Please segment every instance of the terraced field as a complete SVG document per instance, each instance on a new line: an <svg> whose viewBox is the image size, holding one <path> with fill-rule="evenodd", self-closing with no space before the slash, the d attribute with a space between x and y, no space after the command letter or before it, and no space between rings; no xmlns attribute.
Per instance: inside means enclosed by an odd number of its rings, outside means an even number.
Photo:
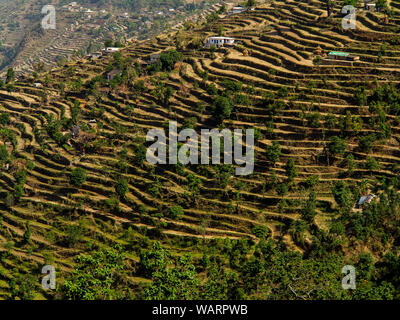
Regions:
<svg viewBox="0 0 400 320"><path fill-rule="evenodd" d="M136 72L136 80L143 80L147 90L135 91L132 82L114 87L106 83L88 93L89 83L97 76L103 76L115 60L111 56L92 62L81 60L51 71L43 88L33 88L33 77L17 83L10 90L0 89L0 111L11 115L9 127L16 140L7 146L12 154L9 168L0 169L0 196L5 199L0 211L2 217L0 237L3 247L0 294L0 298L7 298L9 289L7 282L15 273L31 272L46 263L54 263L64 277L71 271L76 255L101 245L110 246L119 244L129 248L128 257L134 267L138 260L138 249L148 246L148 239L159 239L177 255L190 251L197 255L205 242L213 243L224 238L258 240L253 231L256 226L266 226L272 238L300 252L306 250L312 239L309 233L301 242L292 229L312 189L316 191L317 209L313 230L326 229L327 223L336 213L336 205L331 189L336 181L344 181L364 190L377 181L398 177L396 166L400 163L400 123L398 115L386 114L386 121L391 127L391 137L379 139L367 153L359 147L359 137L382 130L370 127L376 117L368 104L360 105L354 100L360 86L364 86L367 93L384 84L398 85L400 81L400 45L394 41L398 35L400 1L390 1L394 15L387 24L382 24L384 17L382 13L360 11L357 17L357 29L344 31L339 27L342 15L337 12L327 19L324 1L311 0L306 2L291 0L264 4L240 14L225 17L215 22L195 26L188 37L182 31L145 41L137 42L122 50L123 58L133 63L154 53L177 48L184 58L170 73ZM215 127L212 107L215 97L208 89L213 82L218 92L223 92L227 79L242 82L242 103L237 103L230 119L225 119L222 125L231 128L256 128L259 134L256 146L255 172L248 176L227 175L226 167L151 165L140 160L140 148L148 131L153 128L164 128L168 120L177 120L180 126L190 120L196 129ZM192 49L189 42L219 33L219 25L223 25L223 35L234 37L240 46L215 50ZM360 56L360 62L328 64L315 59L318 46L323 52L344 51ZM86 141L71 139L62 144L56 142L55 133L72 126L67 119L74 119L91 138ZM326 157L331 137L343 134L347 139L346 153ZM83 168L88 175L81 187L73 187L69 180L70 173L77 168ZM167 106L161 104L156 94L158 82L174 90ZM22 194L18 200L6 194L14 194L20 171L27 172ZM274 164L268 159L267 151L274 141L279 143L282 154ZM129 190L125 198L118 198L114 187L122 177L128 182ZM287 184L286 164L292 158L298 174ZM184 213L181 219L173 219L167 214L172 206L182 206ZM354 156L354 167L350 175L345 164L348 153ZM380 168L371 169L364 165L372 158L379 162ZM24 242L28 220L32 236L29 243ZM40 290L38 281L36 298L42 298L49 294ZM132 276L131 282L138 285L147 279ZM279 192L279 185L289 185L289 192ZM309 186L311 179L318 181L313 188ZM88 125L92 118L96 123L91 129ZM62 91L59 84L63 82L67 84ZM362 123L355 132L354 123ZM76 81L84 84L75 88ZM59 119L62 127L55 125Z"/></svg>

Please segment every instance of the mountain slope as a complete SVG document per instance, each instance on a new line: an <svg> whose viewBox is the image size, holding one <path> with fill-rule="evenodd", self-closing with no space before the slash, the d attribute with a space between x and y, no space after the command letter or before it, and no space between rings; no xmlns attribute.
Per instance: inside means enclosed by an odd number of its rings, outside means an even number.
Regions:
<svg viewBox="0 0 400 320"><path fill-rule="evenodd" d="M0 90L1 112L11 115L1 134L9 154L0 173L1 194L3 198L1 239L6 243L2 277L7 280L48 263L57 265L63 278L68 277L76 264L75 257L101 247L123 246L129 266L129 288L138 288L151 277L140 271L143 248L149 249L153 240L160 240L176 257L190 252L200 269L203 254L218 257L224 269L245 273L241 267L250 251L263 238L272 239L279 249L263 248L254 254L254 259L279 250L293 256L323 260L337 254L342 262L358 263L361 254L368 253L379 263L383 255L397 246L399 238L399 145L400 141L399 98L400 48L396 31L399 11L392 7L395 13L387 25L377 23L385 17L380 13L361 13L358 17L358 30L340 30L341 16L338 9L333 17L325 18L324 1L302 1L292 0L262 4L241 14L217 17L211 14L204 24L188 24L177 32L130 44L119 53L93 61L78 59L45 73L27 77ZM233 176L232 166L151 165L145 161L146 133L153 128L166 128L168 120L176 120L180 127L209 128L256 128L257 135L255 172L249 176ZM206 37L219 34L234 37L239 44L234 48L204 49L202 43ZM361 196L369 193L378 194L376 203L360 212L352 209ZM329 51L344 51L360 57L359 62L324 59ZM254 282L239 278L248 298L265 298L263 291L245 286ZM221 117L216 102L224 99L232 109L219 124L216 119ZM163 62L148 67L144 63L152 53L164 52ZM299 298L282 279L285 290L280 291L280 298ZM74 125L80 125L81 133L77 139L69 135ZM122 72L112 80L107 82L107 73L117 69ZM335 281L341 271L334 269L329 280ZM351 292L337 294L336 298L351 298ZM7 284L2 292L3 298L8 296L10 289ZM34 82L41 82L43 87L32 86ZM30 229L29 242L25 232Z"/></svg>

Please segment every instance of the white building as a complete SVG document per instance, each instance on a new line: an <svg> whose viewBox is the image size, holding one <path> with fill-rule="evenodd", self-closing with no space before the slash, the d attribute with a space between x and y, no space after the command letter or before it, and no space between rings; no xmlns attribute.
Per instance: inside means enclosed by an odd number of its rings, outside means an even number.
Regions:
<svg viewBox="0 0 400 320"><path fill-rule="evenodd" d="M206 40L205 47L208 48L212 46L218 47L231 46L235 45L234 40L235 42L235 39L230 37L214 36L212 37L210 37Z"/></svg>
<svg viewBox="0 0 400 320"><path fill-rule="evenodd" d="M118 52L121 49L117 47L108 47L104 49L102 49L102 53L106 54Z"/></svg>
<svg viewBox="0 0 400 320"><path fill-rule="evenodd" d="M364 8L366 9L364 10L372 11L376 11L376 4L374 3L366 3Z"/></svg>
<svg viewBox="0 0 400 320"><path fill-rule="evenodd" d="M240 6L236 6L231 9L228 13L228 16L234 14L236 14L241 13L246 11L248 9L245 7L243 7L239 5Z"/></svg>

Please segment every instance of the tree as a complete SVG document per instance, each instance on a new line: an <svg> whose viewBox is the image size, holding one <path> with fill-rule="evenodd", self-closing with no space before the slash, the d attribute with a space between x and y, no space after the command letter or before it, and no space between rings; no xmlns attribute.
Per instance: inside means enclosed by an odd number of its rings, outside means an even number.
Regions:
<svg viewBox="0 0 400 320"><path fill-rule="evenodd" d="M246 6L248 7L252 7L256 5L256 1L254 0L247 0Z"/></svg>
<svg viewBox="0 0 400 320"><path fill-rule="evenodd" d="M87 178L85 169L79 167L72 170L70 174L70 182L73 186L77 187L81 187L86 180L86 178Z"/></svg>
<svg viewBox="0 0 400 320"><path fill-rule="evenodd" d="M304 183L306 187L311 188L313 188L319 181L319 177L316 175L312 175L310 176L306 179Z"/></svg>
<svg viewBox="0 0 400 320"><path fill-rule="evenodd" d="M113 42L112 39L107 39L104 41L104 45L107 49L107 47L111 47L113 46Z"/></svg>
<svg viewBox="0 0 400 320"><path fill-rule="evenodd" d="M6 84L13 82L14 82L15 78L15 73L13 68L8 68L6 76Z"/></svg>
<svg viewBox="0 0 400 320"><path fill-rule="evenodd" d="M3 125L8 125L10 122L10 114L5 112L4 112L0 114L0 124Z"/></svg>
<svg viewBox="0 0 400 320"><path fill-rule="evenodd" d="M34 293L35 288L36 280L32 275L28 274L20 274L15 277L16 278L11 278L9 284L11 292L11 298L14 299L18 297L22 300L33 300L35 296Z"/></svg>
<svg viewBox="0 0 400 320"><path fill-rule="evenodd" d="M295 167L294 161L293 158L289 158L286 164L285 168L288 179L291 183L293 181L296 176L297 178L298 173L296 168Z"/></svg>
<svg viewBox="0 0 400 320"><path fill-rule="evenodd" d="M289 189L288 191L288 187L285 183L281 183L276 186L276 190L277 194L281 196L285 196L288 193Z"/></svg>
<svg viewBox="0 0 400 320"><path fill-rule="evenodd" d="M347 169L347 173L350 175L354 172L355 164L354 155L351 153L349 153L346 157L345 161Z"/></svg>
<svg viewBox="0 0 400 320"><path fill-rule="evenodd" d="M332 12L332 10L334 6L334 0L325 0L326 2L327 15L329 18Z"/></svg>
<svg viewBox="0 0 400 320"><path fill-rule="evenodd" d="M377 9L379 10L383 9L387 9L387 0L377 0L376 5Z"/></svg>
<svg viewBox="0 0 400 320"><path fill-rule="evenodd" d="M328 149L331 155L342 155L345 153L347 146L346 142L342 139L336 136L332 136L328 145Z"/></svg>
<svg viewBox="0 0 400 320"><path fill-rule="evenodd" d="M191 192L193 198L200 194L200 188L202 181L200 181L202 180L192 173L188 174L186 178L187 178L189 191Z"/></svg>
<svg viewBox="0 0 400 320"><path fill-rule="evenodd" d="M370 134L368 135L359 137L359 147L362 152L370 153L372 150L374 141L376 140L376 135L374 134Z"/></svg>
<svg viewBox="0 0 400 320"><path fill-rule="evenodd" d="M28 220L26 223L26 228L24 234L24 238L27 243L30 242L31 238L31 234L30 223Z"/></svg>
<svg viewBox="0 0 400 320"><path fill-rule="evenodd" d="M347 148L347 144L346 141L336 136L334 136L330 138L330 139L326 149L325 149L328 162L328 166L329 164L329 160L330 156L343 155L345 152Z"/></svg>
<svg viewBox="0 0 400 320"><path fill-rule="evenodd" d="M135 164L142 166L144 162L146 159L147 148L142 144L141 144L134 146L134 151L135 155L133 161L134 159Z"/></svg>
<svg viewBox="0 0 400 320"><path fill-rule="evenodd" d="M277 141L273 141L272 144L273 145L267 146L266 151L266 156L268 161L271 162L275 167L275 163L280 160L281 150L281 148L278 142Z"/></svg>
<svg viewBox="0 0 400 320"><path fill-rule="evenodd" d="M267 226L262 225L258 225L254 227L253 227L251 231L257 237L261 239L265 239L269 234L270 236L270 231Z"/></svg>
<svg viewBox="0 0 400 320"><path fill-rule="evenodd" d="M320 127L320 119L321 117L319 113L317 112L312 112L314 113L307 114L306 117L308 122L308 126L310 126L312 128L316 128Z"/></svg>
<svg viewBox="0 0 400 320"><path fill-rule="evenodd" d="M170 207L168 212L168 216L173 219L177 220L181 219L184 214L183 208L181 206L177 205Z"/></svg>
<svg viewBox="0 0 400 320"><path fill-rule="evenodd" d="M367 97L366 88L364 87L359 87L355 89L354 97L355 103L358 105L363 106L367 104Z"/></svg>
<svg viewBox="0 0 400 320"><path fill-rule="evenodd" d="M378 161L374 158L372 157L368 157L365 164L365 168L372 171L381 169L380 168L380 165Z"/></svg>
<svg viewBox="0 0 400 320"><path fill-rule="evenodd" d="M218 123L222 123L223 121L224 120L230 118L231 113L233 109L233 107L229 98L221 96L217 96L213 104L214 116Z"/></svg>
<svg viewBox="0 0 400 320"><path fill-rule="evenodd" d="M342 181L337 181L334 185L332 189L332 193L337 204L341 207L347 208L351 208L353 206L354 202L353 195L349 187Z"/></svg>
<svg viewBox="0 0 400 320"><path fill-rule="evenodd" d="M309 195L309 197L304 206L301 212L301 216L303 220L309 223L312 223L316 214L316 194L313 190Z"/></svg>
<svg viewBox="0 0 400 320"><path fill-rule="evenodd" d="M124 256L120 248L112 249L106 249L102 248L94 252L90 255L79 255L76 259L77 264L72 274L64 283L61 289L61 292L64 299L79 300L105 300L122 299L126 293L126 284L123 279L125 274Z"/></svg>
<svg viewBox="0 0 400 320"><path fill-rule="evenodd" d="M343 5L345 6L347 5L356 6L356 5L358 1L359 0L344 0Z"/></svg>
<svg viewBox="0 0 400 320"><path fill-rule="evenodd" d="M216 95L218 92L218 90L214 83L210 83L206 88L206 92L210 95Z"/></svg>
<svg viewBox="0 0 400 320"><path fill-rule="evenodd" d="M119 199L124 199L129 191L129 184L126 179L120 179L115 186L115 190L118 195L121 198Z"/></svg>
<svg viewBox="0 0 400 320"><path fill-rule="evenodd" d="M143 299L148 300L187 300L196 299L198 295L200 283L197 277L196 268L192 263L192 259L190 255L184 255L186 256L176 258L175 261L168 259L162 268L152 274L153 283L146 287L143 292Z"/></svg>
<svg viewBox="0 0 400 320"><path fill-rule="evenodd" d="M5 145L1 145L0 148L0 162L6 163L8 161L9 155L8 151Z"/></svg>
<svg viewBox="0 0 400 320"><path fill-rule="evenodd" d="M161 65L161 70L164 71L169 71L173 70L175 63L179 61L182 61L183 57L180 53L175 50L169 50L169 51L161 53L160 56L159 61Z"/></svg>

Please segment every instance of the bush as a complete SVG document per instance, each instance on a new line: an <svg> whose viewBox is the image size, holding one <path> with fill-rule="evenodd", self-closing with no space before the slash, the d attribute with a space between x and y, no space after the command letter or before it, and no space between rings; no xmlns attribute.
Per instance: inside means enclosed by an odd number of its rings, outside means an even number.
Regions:
<svg viewBox="0 0 400 320"><path fill-rule="evenodd" d="M238 92L242 90L242 83L239 82L234 80L226 79L224 80L223 80L222 84L226 89L227 90L234 92Z"/></svg>
<svg viewBox="0 0 400 320"><path fill-rule="evenodd" d="M182 55L175 50L169 50L171 51L164 52L160 54L160 58L161 68L162 71L169 71L173 70L175 63L182 60L183 59Z"/></svg>
<svg viewBox="0 0 400 320"><path fill-rule="evenodd" d="M233 109L230 99L227 98L222 96L217 96L213 105L214 112L214 116L217 121L217 122L221 123L226 119L230 118L231 113Z"/></svg>
<svg viewBox="0 0 400 320"><path fill-rule="evenodd" d="M265 238L269 235L270 231L269 230L266 226L263 225L259 225L252 228L252 233L257 237L261 239Z"/></svg>
<svg viewBox="0 0 400 320"><path fill-rule="evenodd" d="M183 208L181 206L177 205L170 208L169 207L168 216L171 218L177 220L181 219L184 213Z"/></svg>
<svg viewBox="0 0 400 320"><path fill-rule="evenodd" d="M0 116L0 124L2 125L6 125L10 123L10 117L9 113L1 113Z"/></svg>
<svg viewBox="0 0 400 320"><path fill-rule="evenodd" d="M373 144L376 139L376 138L375 134L368 134L370 135L362 136L359 139L359 147L362 152L366 152L367 153L371 152L372 148L373 148Z"/></svg>
<svg viewBox="0 0 400 320"><path fill-rule="evenodd" d="M267 146L266 151L267 160L272 163L275 164L275 162L279 161L280 160L281 150L279 143L275 141L274 140L271 146Z"/></svg>
<svg viewBox="0 0 400 320"><path fill-rule="evenodd" d="M86 171L82 168L75 168L77 169L73 169L70 174L70 183L74 186L78 187L82 186L84 182L85 182L87 177L86 175Z"/></svg>
<svg viewBox="0 0 400 320"><path fill-rule="evenodd" d="M315 186L319 181L319 177L316 175L312 175L308 177L305 182L306 187L311 188Z"/></svg>
<svg viewBox="0 0 400 320"><path fill-rule="evenodd" d="M4 162L4 163L8 161L9 155L8 151L7 150L5 145L1 145L3 146L0 146L0 162Z"/></svg>
<svg viewBox="0 0 400 320"><path fill-rule="evenodd" d="M206 91L209 95L216 95L218 93L218 89L216 87L214 83L211 83L207 86Z"/></svg>
<svg viewBox="0 0 400 320"><path fill-rule="evenodd" d="M288 192L288 186L284 183L280 183L282 184L278 184L276 188L277 194L281 196L285 196Z"/></svg>
<svg viewBox="0 0 400 320"><path fill-rule="evenodd" d="M124 179L120 179L116 185L115 188L115 190L118 195L121 199L124 199L126 195L129 191L129 186L128 182Z"/></svg>
<svg viewBox="0 0 400 320"><path fill-rule="evenodd" d="M345 152L347 148L347 144L346 141L345 141L340 138L336 136L334 136L330 138L330 141L328 145L328 149L331 155L335 156L336 155L343 155Z"/></svg>

